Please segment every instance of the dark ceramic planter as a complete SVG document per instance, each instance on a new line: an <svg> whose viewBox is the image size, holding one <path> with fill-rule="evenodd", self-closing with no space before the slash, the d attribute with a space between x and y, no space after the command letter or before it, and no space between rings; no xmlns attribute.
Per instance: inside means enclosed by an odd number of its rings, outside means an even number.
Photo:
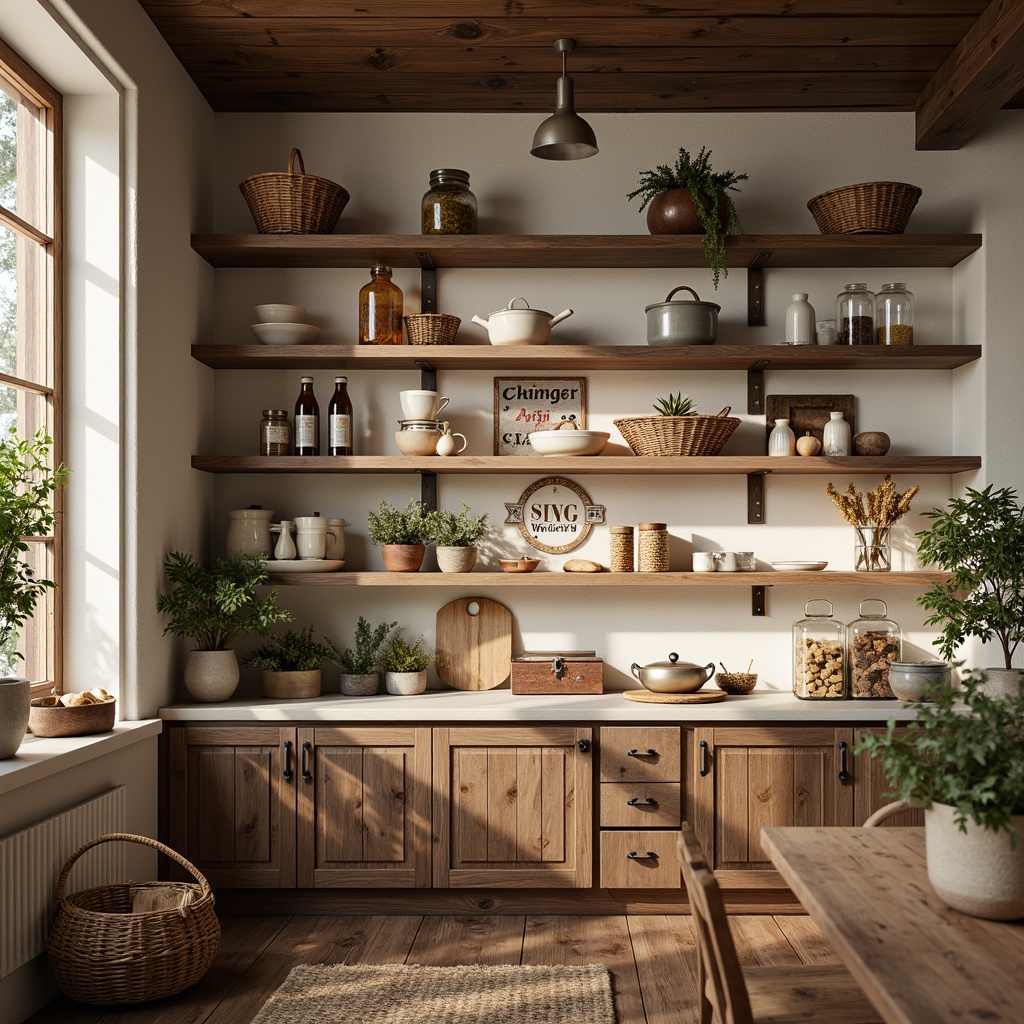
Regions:
<svg viewBox="0 0 1024 1024"><path fill-rule="evenodd" d="M656 195L647 208L647 226L651 234L704 234L704 227L697 207L689 189L673 189ZM723 196L719 203L719 223L724 226L724 214L727 212Z"/></svg>

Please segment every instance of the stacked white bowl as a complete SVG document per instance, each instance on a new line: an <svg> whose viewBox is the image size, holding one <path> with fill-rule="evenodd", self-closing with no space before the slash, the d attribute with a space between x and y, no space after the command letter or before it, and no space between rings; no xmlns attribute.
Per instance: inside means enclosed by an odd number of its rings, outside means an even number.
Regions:
<svg viewBox="0 0 1024 1024"><path fill-rule="evenodd" d="M306 307L280 303L256 305L255 310L259 322L251 326L251 330L260 342L267 344L309 344L316 340L322 331L320 327L305 323L307 312Z"/></svg>

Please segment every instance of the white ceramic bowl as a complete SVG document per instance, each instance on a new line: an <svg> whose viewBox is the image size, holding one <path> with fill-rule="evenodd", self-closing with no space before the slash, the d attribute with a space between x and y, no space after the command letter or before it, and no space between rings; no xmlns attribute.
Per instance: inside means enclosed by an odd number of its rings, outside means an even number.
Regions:
<svg viewBox="0 0 1024 1024"><path fill-rule="evenodd" d="M550 431L534 431L529 435L531 447L536 454L544 456L588 456L599 455L607 445L610 436L608 432L589 430L554 430Z"/></svg>
<svg viewBox="0 0 1024 1024"><path fill-rule="evenodd" d="M300 324L305 322L307 315L307 309L301 306L286 304L275 303L271 304L262 304L255 307L257 318L260 323L277 323Z"/></svg>
<svg viewBox="0 0 1024 1024"><path fill-rule="evenodd" d="M299 323L259 323L250 326L253 334L264 344L293 345L310 344L318 338L321 332L321 328L315 325Z"/></svg>

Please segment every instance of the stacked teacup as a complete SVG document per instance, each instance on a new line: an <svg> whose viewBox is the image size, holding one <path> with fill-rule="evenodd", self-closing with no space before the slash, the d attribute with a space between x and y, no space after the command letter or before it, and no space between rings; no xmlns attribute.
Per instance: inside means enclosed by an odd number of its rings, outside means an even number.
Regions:
<svg viewBox="0 0 1024 1024"><path fill-rule="evenodd" d="M313 342L320 336L321 328L315 325L305 323L307 311L303 306L278 303L256 305L255 309L258 322L249 328L261 343L268 344L308 344Z"/></svg>
<svg viewBox="0 0 1024 1024"><path fill-rule="evenodd" d="M395 433L396 446L403 455L422 456L440 454L456 454L466 447L465 435L451 433L448 423L438 419L440 412L449 404L449 399L432 390L407 390L399 393L404 418L398 421L400 429ZM454 438L462 438L460 448ZM440 441L444 441L444 450L438 447Z"/></svg>

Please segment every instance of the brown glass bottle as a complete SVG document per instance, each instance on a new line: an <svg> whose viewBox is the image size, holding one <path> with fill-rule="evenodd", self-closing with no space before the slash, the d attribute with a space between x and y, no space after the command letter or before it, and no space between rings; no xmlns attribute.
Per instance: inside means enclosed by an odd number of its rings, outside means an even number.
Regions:
<svg viewBox="0 0 1024 1024"><path fill-rule="evenodd" d="M403 296L400 288L391 281L392 271L388 266L378 265L371 270L371 281L359 291L359 344L388 345L399 345L403 343L402 331L403 325Z"/></svg>
<svg viewBox="0 0 1024 1024"><path fill-rule="evenodd" d="M332 456L343 456L353 454L352 441L352 405L347 390L347 377L338 375L335 379L335 390L328 407L328 454Z"/></svg>
<svg viewBox="0 0 1024 1024"><path fill-rule="evenodd" d="M313 391L313 377L301 377L301 390L295 405L293 430L294 442L294 454L301 456L319 456L319 407Z"/></svg>

